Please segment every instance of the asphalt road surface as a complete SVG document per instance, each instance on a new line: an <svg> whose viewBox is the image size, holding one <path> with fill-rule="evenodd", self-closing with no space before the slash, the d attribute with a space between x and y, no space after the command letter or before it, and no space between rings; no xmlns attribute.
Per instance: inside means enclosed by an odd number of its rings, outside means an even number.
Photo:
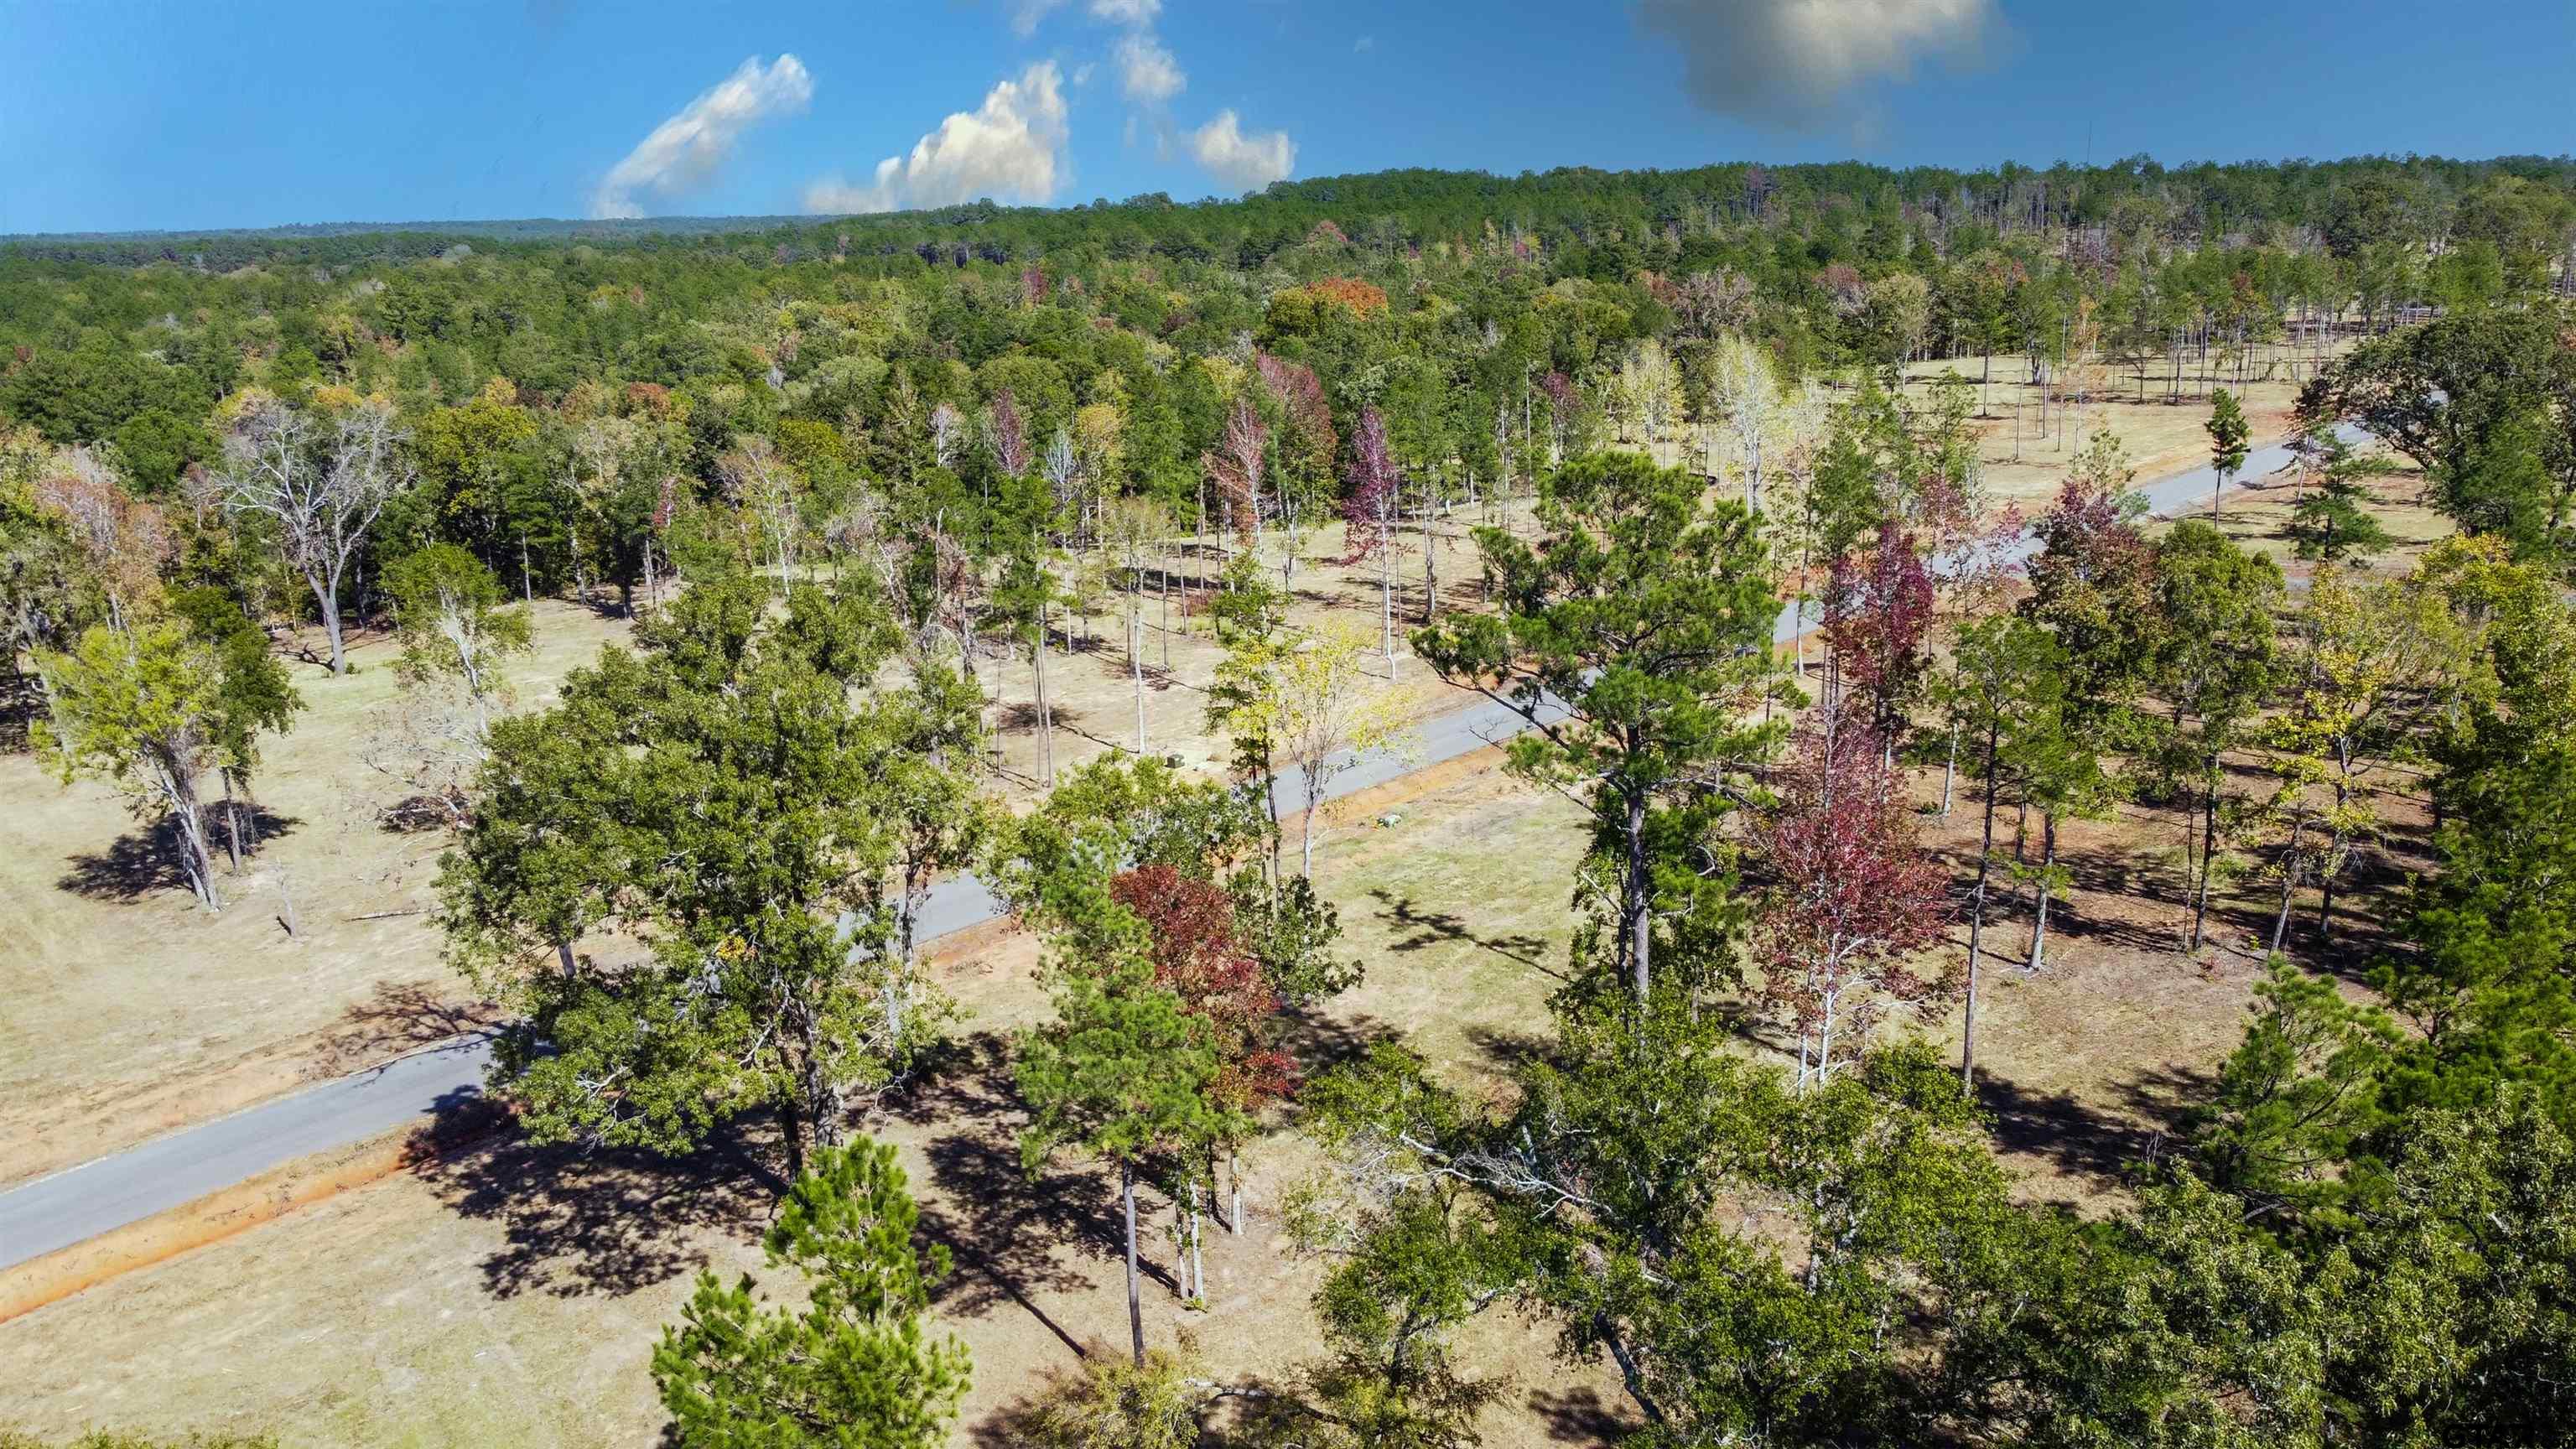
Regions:
<svg viewBox="0 0 2576 1449"><path fill-rule="evenodd" d="M0 1193L0 1268L31 1259L201 1197L302 1157L343 1147L455 1107L478 1096L490 1055L487 1038L464 1038L234 1113ZM1522 724L1513 712L1488 701L1430 720L1414 730L1414 748L1401 755L1381 751L1346 759L1322 793L1330 801L1509 738ZM930 894L919 925L925 941L997 918L1003 906L981 880L965 876L940 883ZM2178 518L2209 501L2214 475L2205 467L2153 481L2143 489L2152 511ZM2239 477L2260 479L2292 461L2286 444L2254 449ZM1273 782L1283 817L1303 809L1303 784L1291 776ZM1795 610L1784 607L1773 634L1785 643L1800 626ZM2036 548L2025 538L2022 556Z"/></svg>

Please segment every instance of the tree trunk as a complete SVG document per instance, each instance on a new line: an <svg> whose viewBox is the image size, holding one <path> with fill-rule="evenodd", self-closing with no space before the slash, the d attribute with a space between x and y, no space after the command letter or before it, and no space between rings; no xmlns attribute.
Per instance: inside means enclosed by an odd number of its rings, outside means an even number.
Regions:
<svg viewBox="0 0 2576 1449"><path fill-rule="evenodd" d="M2298 851L2305 824L2303 819L2295 822L2282 859L2283 886L2278 910L2268 949L2279 953L2285 940L2295 891L2299 876Z"/></svg>
<svg viewBox="0 0 2576 1449"><path fill-rule="evenodd" d="M1145 672L1141 654L1142 630L1141 599L1131 599L1130 633L1129 646L1135 698L1136 748L1139 757L1146 753L1148 746Z"/></svg>
<svg viewBox="0 0 2576 1449"><path fill-rule="evenodd" d="M1437 598L1436 553L1430 492L1427 480L1422 502L1423 516L1422 540L1425 559L1425 595L1423 613L1423 622L1426 628L1436 621Z"/></svg>
<svg viewBox="0 0 2576 1449"><path fill-rule="evenodd" d="M1946 755L1939 815L1944 819L1952 813L1953 790L1955 780L1958 745L1958 731L1955 723L1950 730Z"/></svg>
<svg viewBox="0 0 2576 1449"><path fill-rule="evenodd" d="M1596 1313L1593 1320L1595 1330L1605 1343L1621 1373L1625 1389L1650 1424L1663 1424L1666 1420L1665 1414L1647 1390L1643 1373L1616 1325L1606 1313Z"/></svg>
<svg viewBox="0 0 2576 1449"><path fill-rule="evenodd" d="M791 1184L803 1175L806 1160L802 1123L795 1098L791 1096L780 1104L779 1113L787 1179Z"/></svg>
<svg viewBox="0 0 2576 1449"><path fill-rule="evenodd" d="M216 892L202 806L197 795L195 780L164 759L155 763L161 791L178 834L183 870L201 906L209 912L219 912L223 904Z"/></svg>
<svg viewBox="0 0 2576 1449"><path fill-rule="evenodd" d="M1201 1238L1200 1185L1194 1181L1191 1185L1191 1197L1188 1218L1188 1238L1190 1247L1191 1297L1204 1302L1204 1275Z"/></svg>
<svg viewBox="0 0 2576 1449"><path fill-rule="evenodd" d="M1301 877L1311 879L1314 833L1313 826L1318 807L1319 771L1309 768L1303 777L1306 797L1301 815Z"/></svg>
<svg viewBox="0 0 2576 1449"><path fill-rule="evenodd" d="M1644 839L1646 804L1643 792L1631 786L1626 803L1625 832L1628 858L1623 905L1623 928L1626 935L1633 993L1641 1006L1649 999L1651 987L1650 950L1651 922L1647 899L1649 886Z"/></svg>
<svg viewBox="0 0 2576 1449"><path fill-rule="evenodd" d="M1382 645L1389 681L1396 678L1396 659L1392 639L1392 613L1393 579L1392 540L1383 529L1379 547L1381 563L1382 610Z"/></svg>
<svg viewBox="0 0 2576 1449"><path fill-rule="evenodd" d="M1993 850L1993 824L1997 804L1999 724L1990 724L1985 753L1985 789L1981 848L1978 872L1972 895L1970 940L1968 949L1963 1024L1962 1090L1973 1090L1975 1012L1982 929Z"/></svg>
<svg viewBox="0 0 2576 1449"><path fill-rule="evenodd" d="M2342 837L2339 829L2330 840L2325 859L2326 867L2320 871L2320 888L2321 896L2317 920L2317 931L2320 944L2330 944L2335 890L2335 865L2339 862Z"/></svg>
<svg viewBox="0 0 2576 1449"><path fill-rule="evenodd" d="M227 830L227 848L232 872L237 875L241 871L243 860L240 811L233 788L231 771L227 770L223 773L224 791L223 809Z"/></svg>
<svg viewBox="0 0 2576 1449"><path fill-rule="evenodd" d="M1037 710L1040 785L1051 788L1054 782L1052 762L1051 715L1048 701L1046 664L1048 623L1046 606L1041 604L1033 654L1035 703Z"/></svg>
<svg viewBox="0 0 2576 1449"><path fill-rule="evenodd" d="M335 676L346 675L343 625L336 594L337 574L326 579L308 579L317 601L328 644L331 673Z"/></svg>
<svg viewBox="0 0 2576 1449"><path fill-rule="evenodd" d="M2043 856L2038 884L2031 952L2027 968L2034 972L2044 969L2044 946L2048 920L2056 842L2056 821L2053 811L2043 814Z"/></svg>
<svg viewBox="0 0 2576 1449"><path fill-rule="evenodd" d="M1137 1237L1135 1180L1133 1162L1122 1159L1120 1164L1121 1190L1124 1210L1126 1283L1134 1366L1142 1371L1146 1361L1145 1337L1142 1325Z"/></svg>
<svg viewBox="0 0 2576 1449"><path fill-rule="evenodd" d="M841 1138L841 1120L844 1106L839 1085L830 1076L822 1046L820 1029L809 1006L803 1012L802 1107L817 1148L837 1145Z"/></svg>
<svg viewBox="0 0 2576 1449"><path fill-rule="evenodd" d="M2200 887L2191 906L2191 951L2199 951L2202 931L2209 921L2209 886L2211 878L2218 873L2218 761L2214 755L2208 763L2208 789L2200 801Z"/></svg>

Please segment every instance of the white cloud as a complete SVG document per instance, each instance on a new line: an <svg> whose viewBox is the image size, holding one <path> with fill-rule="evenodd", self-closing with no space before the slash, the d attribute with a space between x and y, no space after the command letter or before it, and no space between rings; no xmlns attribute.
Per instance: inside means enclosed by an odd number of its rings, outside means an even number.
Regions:
<svg viewBox="0 0 2576 1449"><path fill-rule="evenodd" d="M1354 42L1353 49L1355 53L1366 53L1374 50L1376 42L1374 35L1361 35Z"/></svg>
<svg viewBox="0 0 2576 1449"><path fill-rule="evenodd" d="M1162 7L1161 0L1090 0L1089 13L1096 19L1112 23L1133 26L1143 26L1151 23L1158 17Z"/></svg>
<svg viewBox="0 0 2576 1449"><path fill-rule="evenodd" d="M784 53L765 69L757 56L745 60L732 74L660 124L606 175L592 197L591 215L601 218L637 217L645 214L636 198L643 190L671 197L708 182L724 166L742 132L766 117L802 111L812 97L812 79L797 57Z"/></svg>
<svg viewBox="0 0 2576 1449"><path fill-rule="evenodd" d="M2003 25L1994 0L1638 0L1637 19L1682 51L1682 83L1701 107L1747 122L1815 127L1832 120L1846 92L1863 80L1904 80L1922 56L1957 64L1974 63Z"/></svg>
<svg viewBox="0 0 2576 1449"><path fill-rule="evenodd" d="M1956 65L1974 63L2003 24L1995 0L1637 0L1636 15L1644 27L1665 37L1682 53L1686 89L1696 103L1714 112L1759 123L1811 128L1834 120L1840 102L1855 84L1873 78L1905 78L1921 57Z"/></svg>
<svg viewBox="0 0 2576 1449"><path fill-rule="evenodd" d="M1124 93L1129 100L1149 105L1166 104L1186 88L1187 78L1174 55L1148 30L1129 34L1121 40L1115 51Z"/></svg>
<svg viewBox="0 0 2576 1449"><path fill-rule="evenodd" d="M1246 134L1232 108L1221 110L1211 122L1187 135L1188 148L1198 164L1223 184L1236 191L1255 190L1291 175L1297 148L1284 131Z"/></svg>
<svg viewBox="0 0 2576 1449"><path fill-rule="evenodd" d="M1065 0L1011 0L1011 29L1023 38L1033 35L1045 17L1062 4Z"/></svg>
<svg viewBox="0 0 2576 1449"><path fill-rule="evenodd" d="M854 186L833 177L808 187L804 199L808 212L831 214L951 205L986 197L1038 203L1053 198L1069 135L1062 81L1055 63L1048 60L1031 66L1018 77L998 82L975 111L954 113L918 141L907 156L890 156L877 165L871 185Z"/></svg>

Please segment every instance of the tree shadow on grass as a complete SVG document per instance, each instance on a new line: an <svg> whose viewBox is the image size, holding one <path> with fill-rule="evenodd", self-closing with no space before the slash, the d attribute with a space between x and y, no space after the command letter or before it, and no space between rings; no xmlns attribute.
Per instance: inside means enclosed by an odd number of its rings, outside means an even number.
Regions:
<svg viewBox="0 0 2576 1449"><path fill-rule="evenodd" d="M337 1075L404 1050L428 1046L470 1034L488 1032L499 1024L501 1014L489 1003L458 1000L434 981L398 982L390 979L377 982L370 997L349 1007L318 1048L308 1070L314 1075Z"/></svg>
<svg viewBox="0 0 2576 1449"><path fill-rule="evenodd" d="M1591 1387L1579 1386L1560 1392L1543 1389L1532 1390L1525 1404L1554 1442L1589 1445L1614 1445L1638 1427L1622 1417Z"/></svg>
<svg viewBox="0 0 2576 1449"><path fill-rule="evenodd" d="M757 1233L784 1186L776 1173L754 1158L737 1130L752 1124L736 1123L715 1142L688 1156L665 1157L637 1150L535 1145L505 1126L481 1143L452 1150L420 1165L419 1175L454 1213L501 1226L504 1242L482 1264L486 1291L503 1300L536 1290L561 1298L629 1294L695 1271L710 1261L703 1237L712 1230L743 1240ZM493 1119L478 1090L464 1089L442 1104L439 1131L462 1134L466 1123Z"/></svg>
<svg viewBox="0 0 2576 1449"><path fill-rule="evenodd" d="M1035 734L1040 726L1040 713L1033 701L1016 701L997 707L994 713L994 726L996 733L1015 734ZM1079 725L1087 717L1084 712L1052 701L1046 713L1055 728L1080 733Z"/></svg>
<svg viewBox="0 0 2576 1449"><path fill-rule="evenodd" d="M1558 1042L1552 1037L1538 1032L1501 1027L1481 1023L1468 1026L1464 1032L1465 1039L1483 1055L1493 1067L1507 1073L1548 1060L1558 1048Z"/></svg>
<svg viewBox="0 0 2576 1449"><path fill-rule="evenodd" d="M2046 1159L2093 1190L2117 1189L2132 1181L2140 1167L2172 1153L2184 1138L2193 1106L2207 1098L2214 1085L2213 1075L2195 1068L2149 1070L2117 1088L2121 1110L2110 1110L2080 1101L2070 1093L2037 1091L1991 1073L1979 1077L1976 1090L1980 1105L1992 1116L1992 1136L2000 1149Z"/></svg>
<svg viewBox="0 0 2576 1449"><path fill-rule="evenodd" d="M1370 891L1370 897L1379 904L1378 918L1399 934L1388 948L1399 953L1412 953L1443 943L1462 942L1537 970L1562 982L1571 979L1540 958L1550 944L1545 937L1523 933L1488 936L1478 934L1464 917L1450 912L1427 910L1417 905L1410 895L1399 895L1381 886Z"/></svg>
<svg viewBox="0 0 2576 1449"><path fill-rule="evenodd" d="M956 1270L932 1292L943 1313L978 1318L1008 1305L1028 1313L1080 1358L1090 1350L1037 1303L1038 1294L1084 1292L1094 1283L1093 1265L1123 1258L1124 1234L1112 1172L1068 1153L1058 1155L1033 1181L1023 1166L1017 1139L1027 1120L1011 1081L1007 1049L999 1035L984 1030L958 1040L935 1071L889 1108L913 1121L938 1122L947 1129L924 1146L936 1195L922 1194L920 1223L924 1236L949 1248ZM1176 1293L1178 1280L1163 1265L1147 1261L1145 1273Z"/></svg>
<svg viewBox="0 0 2576 1449"><path fill-rule="evenodd" d="M70 856L66 873L56 881L57 888L93 900L132 902L162 891L187 892L190 888L181 866L182 849L175 819L165 818L121 835L103 851ZM252 806L243 807L244 847L254 851L259 844L285 835L302 821ZM217 893L225 894L226 878L220 873L228 860L223 843L226 838L222 808L218 805L208 809L209 844L218 868Z"/></svg>
<svg viewBox="0 0 2576 1449"><path fill-rule="evenodd" d="M1295 1059L1299 1075L1306 1078L1359 1061L1378 1043L1401 1037L1399 1029L1367 1013L1341 1017L1330 1015L1315 1005L1287 1009L1281 1014L1282 1028L1275 1044Z"/></svg>

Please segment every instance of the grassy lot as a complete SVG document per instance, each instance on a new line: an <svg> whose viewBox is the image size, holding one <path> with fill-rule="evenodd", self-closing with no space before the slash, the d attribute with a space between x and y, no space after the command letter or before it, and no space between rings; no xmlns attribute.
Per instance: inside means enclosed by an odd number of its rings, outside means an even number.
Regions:
<svg viewBox="0 0 2576 1449"><path fill-rule="evenodd" d="M698 1268L759 1272L756 1242L771 1193L747 1141L682 1164L489 1143L0 1325L1 1412L35 1430L276 1431L288 1445L622 1445L650 1440L661 1421L644 1365ZM370 817L388 793L355 759L359 716L392 687L384 646L368 644L355 679L302 678L315 707L273 752L263 805L289 823L210 920L137 854L124 815L97 786L57 789L23 757L0 758L0 791L31 806L0 815L0 906L27 920L27 948L0 961L0 1179L71 1159L454 1028L464 1007L421 917L346 918L425 904L434 839L381 832ZM2184 960L2178 813L2132 805L2108 821L2068 823L2060 847L2076 887L2053 915L2048 965L2026 971L2026 910L2007 886L1992 918L1980 1026L1981 1095L2024 1194L2102 1212L2119 1200L2127 1165L2155 1152L2240 1034L2272 902L2260 878L2221 894L2211 950ZM1319 871L1368 979L1299 1026L1301 1056L1322 1065L1380 1034L1401 1033L1464 1086L1499 1087L1513 1055L1546 1031L1545 1002L1563 973L1582 826L1570 805L1490 774L1448 780L1417 800L1350 811L1319 849ZM1068 1162L1035 1185L1018 1171L1006 1041L1045 1012L1033 942L1008 938L963 951L940 968L970 1015L953 1062L869 1125L901 1150L932 1229L957 1255L939 1314L976 1357L966 1439L999 1444L1001 1413L1081 1352L1123 1345L1123 1302L1109 1179ZM1209 1308L1185 1311L1174 1288L1168 1210L1149 1229L1148 1334L1161 1343L1189 1334L1217 1378L1286 1374L1311 1346L1306 1302L1318 1275L1279 1241L1275 1208L1313 1159L1285 1135L1248 1156L1246 1231L1208 1238ZM1470 1360L1514 1382L1488 1426L1495 1446L1598 1442L1616 1382L1552 1360L1548 1331L1498 1311L1469 1335ZM1114 622L1108 643L1050 671L1067 715L1059 769L1132 732L1132 698ZM2422 802L2392 792L2389 841L2355 867L2343 960L2367 956L2372 900L2421 864ZM1149 704L1155 747L1191 753L1212 644L1182 636ZM526 704L623 626L546 604ZM1024 664L985 671L1003 701L1005 790L1025 800L1034 763ZM2411 475L2381 482L2379 517L2406 542L2382 563L2397 570L2439 529ZM1932 815L1938 777L1918 781L1925 841L1965 877L1976 845L1972 808ZM1374 620L1374 580L1318 566L1301 609ZM2284 489L2231 497L2223 526L2252 546L2279 550ZM305 932L290 943L272 918L280 876L297 898ZM1956 1006L1944 1003L1906 1024L1956 1043ZM1452 703L1408 661L1410 708ZM2195 433L2206 406L2147 404ZM1441 572L1471 579L1461 546ZM2202 446L2174 433L2180 467Z"/></svg>
<svg viewBox="0 0 2576 1449"><path fill-rule="evenodd" d="M359 672L340 679L300 662L292 673L309 706L288 735L266 743L257 794L269 839L238 876L217 868L226 910L212 917L196 910L175 872L102 783L60 784L24 752L0 756L0 914L13 923L11 949L0 953L0 1182L48 1171L388 1055L405 1044L453 1035L465 1006L439 961L436 934L425 914L443 836L391 833L376 824L375 810L404 792L360 758L370 713L395 693L391 645L368 637L351 652ZM540 604L535 655L516 670L524 705L543 705L563 675L625 628L579 608ZM291 940L280 922L290 892L301 933Z"/></svg>
<svg viewBox="0 0 2576 1449"><path fill-rule="evenodd" d="M351 650L357 672L342 679L300 662L293 675L308 705L289 734L266 742L257 792L268 838L239 875L217 868L226 910L211 917L195 909L175 871L103 783L60 784L25 752L0 757L0 917L13 923L11 949L0 953L0 1184L43 1174L455 1034L478 1019L466 986L444 967L429 910L444 834L388 832L376 812L405 791L361 758L373 716L397 691L391 642L370 636ZM1121 622L1095 618L1088 646L1049 661L1058 770L1134 741L1134 697ZM1201 764L1220 754L1204 733L1205 688L1222 653L1207 628L1175 607L1167 673L1159 634L1147 645L1149 745ZM537 653L511 667L522 709L548 705L564 674L628 633L627 623L563 602L535 604ZM1001 755L995 788L1015 804L1035 797L1038 755L1030 662L1022 658L983 663ZM1374 573L1317 562L1300 569L1294 617L1378 622ZM1416 661L1402 659L1392 685L1401 709L1417 717L1466 702ZM1440 533L1441 571L1455 607L1474 603L1465 509ZM1399 610L1420 608L1418 554ZM1337 528L1314 540L1317 559L1340 554ZM282 923L291 897L300 932L290 939Z"/></svg>
<svg viewBox="0 0 2576 1449"><path fill-rule="evenodd" d="M287 1444L606 1445L642 1442L660 1421L644 1367L659 1326L677 1312L697 1268L759 1272L755 1243L770 1190L739 1150L677 1165L493 1143L416 1175L393 1178L0 1326L0 1369L19 1419L46 1432L93 1425L278 1431ZM2238 1037L2260 963L2243 943L2269 920L2261 881L2221 898L2214 947L2198 963L2181 957L2182 891L2170 853L2180 817L2134 806L2108 821L2067 825L2060 848L2077 888L2055 913L2046 969L2025 971L2026 914L2007 890L1993 919L1980 1031L1981 1094L2024 1195L2101 1211L2120 1199L2126 1166L2153 1152ZM1381 1032L1401 1032L1464 1086L1499 1086L1511 1055L1545 1031L1545 1002L1563 969L1582 826L1570 805L1488 773L1459 780L1336 833L1319 866L1368 979L1299 1030L1307 1063L1327 1063ZM965 1424L995 1444L997 1416L1082 1350L1120 1351L1123 1311L1110 1180L1069 1161L1036 1185L1018 1172L1006 1040L1045 1013L1032 941L1008 937L943 964L947 985L972 1011L955 1060L932 1083L869 1124L901 1149L933 1230L957 1255L939 1314L972 1348L977 1368ZM1305 1350L1316 1268L1288 1254L1273 1216L1283 1190L1314 1164L1294 1137L1275 1137L1248 1155L1248 1231L1209 1234L1210 1309L1184 1311L1173 1286L1169 1212L1149 1215L1148 1334L1161 1343L1189 1333L1218 1378L1287 1373ZM1487 1442L1507 1446L1598 1440L1591 1423L1620 1397L1606 1374L1554 1363L1544 1329L1499 1312L1469 1335L1472 1360L1514 1381ZM1938 779L1919 781L1925 841L1965 873L1977 823L1969 808L1931 815ZM1954 1006L1906 1024L1955 1042ZM2390 858L2355 885L2383 889L2406 858ZM2397 801L2399 846L2422 824Z"/></svg>
<svg viewBox="0 0 2576 1449"><path fill-rule="evenodd" d="M648 1441L661 1421L645 1368L659 1325L675 1316L698 1266L755 1271L768 1189L735 1155L673 1165L496 1144L359 1191L0 1326L0 1380L12 1384L10 1414L49 1433L89 1425L278 1431L289 1445L622 1445ZM1341 832L1319 864L1368 979L1302 1029L1300 1048L1309 1064L1328 1061L1376 1033L1400 1030L1467 1081L1496 1073L1499 1054L1542 1025L1570 929L1565 884L1582 845L1572 808L1486 775L1392 809L1402 821ZM1019 1171L1004 1038L1045 1011L1033 942L1017 937L949 963L946 983L973 1011L957 1060L932 1084L870 1125L900 1147L933 1229L957 1254L940 1313L976 1357L967 1424L982 1424L1086 1345L1123 1346L1124 1310L1110 1179L1071 1163L1034 1186ZM1279 1139L1249 1155L1247 1232L1208 1235L1209 1310L1185 1312L1171 1286L1167 1211L1149 1226L1148 1334L1165 1344L1187 1330L1219 1375L1285 1372L1302 1351L1316 1267L1293 1259L1275 1234L1279 1194L1312 1164L1293 1140ZM1554 1418L1497 1414L1495 1445L1547 1443L1545 1424L1578 1417L1612 1385L1551 1364L1546 1332L1499 1314L1476 1331L1474 1357L1518 1376L1515 1402L1538 1394Z"/></svg>

